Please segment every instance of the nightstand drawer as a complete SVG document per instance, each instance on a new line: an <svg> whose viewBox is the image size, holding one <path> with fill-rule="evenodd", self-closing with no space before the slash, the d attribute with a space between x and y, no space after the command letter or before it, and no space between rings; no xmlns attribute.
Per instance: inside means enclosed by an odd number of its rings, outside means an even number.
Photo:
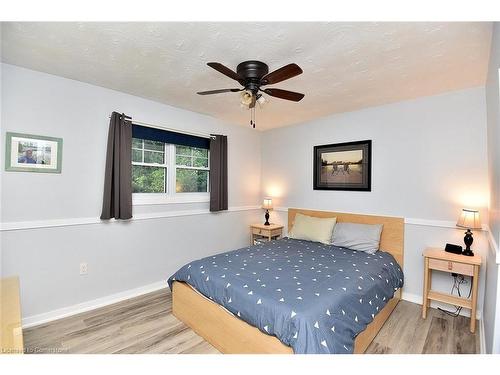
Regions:
<svg viewBox="0 0 500 375"><path fill-rule="evenodd" d="M282 229L280 228L281 229L276 229L271 231L271 236L280 236L282 233Z"/></svg>
<svg viewBox="0 0 500 375"><path fill-rule="evenodd" d="M272 230L270 229L252 228L252 233L258 235L262 235L269 236L269 235L273 236L277 236L282 234L282 229L280 228Z"/></svg>
<svg viewBox="0 0 500 375"><path fill-rule="evenodd" d="M456 273L469 276L474 276L474 266L470 264L467 264L450 261L430 258L429 261L429 268L431 269L443 271Z"/></svg>
<svg viewBox="0 0 500 375"><path fill-rule="evenodd" d="M266 230L258 228L252 228L252 232L253 234L264 235L269 235L270 230Z"/></svg>

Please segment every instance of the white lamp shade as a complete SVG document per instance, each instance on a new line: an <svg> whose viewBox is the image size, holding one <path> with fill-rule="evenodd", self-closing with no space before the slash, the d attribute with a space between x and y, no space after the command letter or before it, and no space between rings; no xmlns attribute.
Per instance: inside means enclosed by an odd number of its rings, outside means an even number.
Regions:
<svg viewBox="0 0 500 375"><path fill-rule="evenodd" d="M251 91L247 90L245 91L243 91L240 95L241 100L240 101L242 105L249 107L253 100L253 95Z"/></svg>
<svg viewBox="0 0 500 375"><path fill-rule="evenodd" d="M270 198L264 198L262 208L267 209L271 209L273 208L272 203L272 199Z"/></svg>
<svg viewBox="0 0 500 375"><path fill-rule="evenodd" d="M470 209L466 209L464 208L457 223L457 226L469 229L481 229L481 224L479 215L479 211Z"/></svg>

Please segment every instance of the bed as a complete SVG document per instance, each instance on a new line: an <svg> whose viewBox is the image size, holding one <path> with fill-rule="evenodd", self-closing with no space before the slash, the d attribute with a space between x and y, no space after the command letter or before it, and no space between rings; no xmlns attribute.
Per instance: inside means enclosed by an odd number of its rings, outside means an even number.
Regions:
<svg viewBox="0 0 500 375"><path fill-rule="evenodd" d="M380 246L381 250L373 255L311 242L286 238L267 244L253 246L194 261L184 266L168 280L173 294L173 314L223 353L363 353L393 311L401 297L404 235L404 224L401 218L296 209L288 209L288 227L292 229L296 213L319 217L336 217L338 222L348 222L370 224L383 224Z"/></svg>

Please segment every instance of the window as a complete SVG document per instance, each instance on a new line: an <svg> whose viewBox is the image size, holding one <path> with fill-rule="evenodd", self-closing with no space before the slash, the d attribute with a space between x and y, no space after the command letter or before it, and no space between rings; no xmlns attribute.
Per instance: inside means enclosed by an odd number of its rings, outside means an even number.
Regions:
<svg viewBox="0 0 500 375"><path fill-rule="evenodd" d="M167 193L167 171L168 173L166 144L162 142L138 139L133 138L132 143L132 189L133 193Z"/></svg>
<svg viewBox="0 0 500 375"><path fill-rule="evenodd" d="M183 146L176 146L176 192L208 192L209 163L208 158L208 150L206 149Z"/></svg>
<svg viewBox="0 0 500 375"><path fill-rule="evenodd" d="M191 201L208 200L209 182L209 151L203 148L175 145L158 141L154 141L145 139L133 138L132 143L132 190L134 194L134 200L137 204L138 198L145 203L165 203L171 201L178 201L180 196L183 201Z"/></svg>

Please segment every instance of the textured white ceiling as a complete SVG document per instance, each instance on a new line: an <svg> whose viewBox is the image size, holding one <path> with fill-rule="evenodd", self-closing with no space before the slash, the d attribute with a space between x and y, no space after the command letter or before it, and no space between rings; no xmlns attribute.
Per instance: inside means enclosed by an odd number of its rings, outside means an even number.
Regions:
<svg viewBox="0 0 500 375"><path fill-rule="evenodd" d="M193 111L204 113L228 122L249 126L249 111L240 108L238 94L232 93L209 96L195 95L199 90L240 87L237 83L205 65L209 61L220 62L235 70L237 64L244 60L255 59L266 62L272 71L293 61L303 68L304 74L273 86L305 93L305 99L296 103L273 98L261 109L257 108L257 127L261 130L293 124L332 114L485 84L492 23L196 23L71 23L3 23L2 58L4 62L117 90Z"/></svg>

